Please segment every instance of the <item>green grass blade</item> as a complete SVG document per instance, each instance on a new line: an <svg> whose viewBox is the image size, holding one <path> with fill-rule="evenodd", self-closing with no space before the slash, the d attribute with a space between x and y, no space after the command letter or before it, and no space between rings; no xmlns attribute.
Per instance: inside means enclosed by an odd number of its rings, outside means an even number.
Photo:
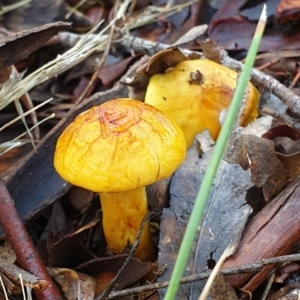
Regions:
<svg viewBox="0 0 300 300"><path fill-rule="evenodd" d="M213 151L212 156L206 171L201 185L195 201L194 207L192 212L185 232L174 268L171 276L170 283L165 296L164 300L171 300L175 299L181 277L182 277L197 231L197 227L200 222L214 178L221 160L224 152L233 127L239 111L251 72L264 30L266 22L266 6L264 5L263 11L255 32L254 36L247 55L244 67L239 77L237 86L224 123Z"/></svg>

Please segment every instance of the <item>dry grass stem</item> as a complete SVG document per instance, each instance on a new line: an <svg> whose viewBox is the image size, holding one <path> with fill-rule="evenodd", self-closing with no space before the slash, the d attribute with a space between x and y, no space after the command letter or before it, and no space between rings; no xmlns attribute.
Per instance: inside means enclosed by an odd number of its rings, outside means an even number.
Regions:
<svg viewBox="0 0 300 300"><path fill-rule="evenodd" d="M64 72L86 59L87 57L96 52L101 52L105 49L108 39L108 35L104 34L115 24L118 19L116 18L113 21L97 34L95 34L95 39L88 39L97 28L92 30L81 38L75 46L63 54L54 59L23 79L18 82L14 81L13 83L9 81L4 84L0 92L0 110L20 97L34 87ZM190 1L182 5L177 5L168 9L151 6L138 15L127 19L127 23L120 29L119 34L115 36L118 37L124 33L126 27L129 29L133 29L158 20L156 19L162 14L168 16L177 12L184 7L191 5L195 1ZM120 11L124 11L124 7L128 8L126 1L120 5ZM117 17L120 15L117 12Z"/></svg>
<svg viewBox="0 0 300 300"><path fill-rule="evenodd" d="M1 127L0 132L18 120L22 120L31 143L35 147L34 139L31 130L41 124L36 122L36 116L32 115L35 125L30 130L26 122L25 116L39 108L41 105L24 113L21 105L19 101L30 90L36 86L50 79L55 77L78 64L94 53L105 51L108 42L114 41L127 34L131 30L153 22L156 22L160 15L169 16L179 11L183 8L192 4L197 1L190 1L182 5L169 6L162 8L153 6L149 6L138 15L128 16L125 15L132 0L126 0L120 5L115 18L104 28L98 34L93 33L101 26L102 22L86 34L82 36L72 48L63 54L57 56L57 58L51 61L24 78L23 77L24 74L19 74L15 69L12 73L9 80L3 84L0 93L0 111L10 103L15 102L19 117ZM28 142L28 140L16 140L17 138L12 141L1 144L0 145L0 155L14 148ZM122 28L110 37L107 33L119 20L123 20ZM42 103L42 106L50 101L48 100ZM25 5L28 1L26 0L21 2ZM48 119L44 119L43 122Z"/></svg>
<svg viewBox="0 0 300 300"><path fill-rule="evenodd" d="M0 15L2 15L11 11L19 8L31 2L33 0L22 0L20 1L19 1L15 3L9 5L5 5L1 7L0 11Z"/></svg>

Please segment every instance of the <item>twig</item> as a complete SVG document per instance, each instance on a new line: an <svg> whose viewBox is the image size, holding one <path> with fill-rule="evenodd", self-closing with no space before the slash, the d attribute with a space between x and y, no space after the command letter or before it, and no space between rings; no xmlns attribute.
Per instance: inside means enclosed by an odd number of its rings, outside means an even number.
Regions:
<svg viewBox="0 0 300 300"><path fill-rule="evenodd" d="M259 87L264 88L269 91L276 96L289 107L292 112L300 117L300 97L272 77L261 72L253 68L251 75L251 79L254 84ZM118 44L128 48L132 49L137 52L142 52L150 56L153 55L159 51L171 47L168 45L144 40L140 38L130 36L126 36L117 42ZM237 71L241 71L243 64L240 62L233 59L228 56L226 51L221 50L222 64L227 67L233 69ZM196 52L188 50L182 50L184 54L189 55Z"/></svg>
<svg viewBox="0 0 300 300"><path fill-rule="evenodd" d="M265 108L261 111L264 113L271 116L281 122L294 129L299 132L300 132L300 125L298 121L299 120L294 120L291 118L286 114L281 114L268 108Z"/></svg>
<svg viewBox="0 0 300 300"><path fill-rule="evenodd" d="M282 102L286 104L292 112L298 116L300 116L300 97L298 96L292 91L280 83L272 77L263 73L256 69L253 69L251 75L251 79L254 84L259 87L267 90L279 98ZM121 39L114 43L133 50L136 52L141 52L151 56L160 51L170 47L170 45L144 40L140 38L126 35ZM226 51L221 50L222 64L227 67L233 69L240 72L244 64L240 62L233 59L228 56ZM185 55L195 54L195 52L188 50L182 50ZM68 37L75 41L79 38L75 35ZM65 38L61 32L60 36L62 40L67 38L69 35ZM201 56L203 54L197 51L197 54ZM93 39L94 35L89 37Z"/></svg>
<svg viewBox="0 0 300 300"><path fill-rule="evenodd" d="M220 272L224 275L233 275L245 273L258 272L262 270L266 266L271 264L275 264L286 263L294 261L300 261L300 254L292 254L294 255L289 255L272 258L261 260L261 261L227 269L224 269ZM169 285L169 281L159 283L151 284L144 286L124 290L120 291L114 291L106 298L107 300L114 299L131 295L135 294L139 294L145 292L163 288L167 287ZM180 283L183 284L206 279L209 277L212 271L208 271L197 274L185 277L181 279Z"/></svg>
<svg viewBox="0 0 300 300"><path fill-rule="evenodd" d="M42 280L45 281L44 286L48 286L44 291L40 290L34 290L35 294L38 300L62 300L61 296L56 286L53 282L39 257L29 236L24 226L20 220L12 199L6 188L3 178L0 175L0 222L4 230L6 236L16 254L18 262L22 268L36 276Z"/></svg>

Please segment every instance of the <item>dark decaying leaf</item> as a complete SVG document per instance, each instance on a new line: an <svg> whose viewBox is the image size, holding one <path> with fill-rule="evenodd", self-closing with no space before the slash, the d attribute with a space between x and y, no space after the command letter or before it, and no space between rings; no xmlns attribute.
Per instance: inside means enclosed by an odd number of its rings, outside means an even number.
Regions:
<svg viewBox="0 0 300 300"><path fill-rule="evenodd" d="M257 21L261 13L263 4L260 0L255 3L251 3L251 7L243 5L250 1L243 1L236 0L232 1L224 1L209 23L208 36L216 41L219 46L228 50L233 50L248 49L256 26ZM273 20L274 26L267 29L260 45L260 51L273 51L287 49L299 49L299 25L297 21L293 27L291 25L290 19L299 20L299 5L296 0L291 1L289 0L285 1L290 4L290 7L286 6L286 9L276 12L277 5L279 4L280 0L266 0L268 19L274 20L275 12L277 20L290 21L289 26L284 26L280 27Z"/></svg>
<svg viewBox="0 0 300 300"><path fill-rule="evenodd" d="M88 274L96 278L96 296L100 294L109 284L116 275L124 263L128 255L118 255L111 257L106 257L94 259L86 262L75 269L83 273ZM118 279L115 289L123 289L128 286L137 281L140 280L146 276L149 276L149 272L152 274L154 272L153 268L153 264L149 262L142 262L138 259L132 258L129 263L125 268Z"/></svg>
<svg viewBox="0 0 300 300"><path fill-rule="evenodd" d="M242 9L240 12L241 16L245 17L246 18L251 21L257 22L259 19L263 8L263 4L265 3L257 3L257 5L251 6L251 2L250 4L248 0L248 6L242 8ZM276 7L281 0L266 0L265 2L267 6L267 18L274 17Z"/></svg>
<svg viewBox="0 0 300 300"><path fill-rule="evenodd" d="M208 40L200 41L200 45L202 49L203 54L205 58L213 61L217 63L221 64L221 57L220 50L216 43L213 39L206 39Z"/></svg>
<svg viewBox="0 0 300 300"><path fill-rule="evenodd" d="M124 73L128 67L132 62L133 61L140 57L140 55L135 55L137 56L131 56L125 59L123 59L115 63L109 64L105 64L100 70L98 74L98 77L102 82L104 86L111 87Z"/></svg>
<svg viewBox="0 0 300 300"><path fill-rule="evenodd" d="M281 0L279 4L276 9L276 13L275 16L278 22L283 23L295 22L300 19L300 4L298 0Z"/></svg>
<svg viewBox="0 0 300 300"><path fill-rule="evenodd" d="M28 58L30 54L43 46L49 39L55 35L60 31L69 29L71 27L71 23L58 22L54 23L48 24L33 29L20 32L6 37L0 40L0 70L1 70L22 60Z"/></svg>
<svg viewBox="0 0 300 300"><path fill-rule="evenodd" d="M99 222L98 218L83 226L79 229L73 233L68 234L56 242L52 244L49 250L49 265L54 266L64 265L65 266L74 266L75 263L81 262L86 259L87 255L82 247L81 241L84 241L87 236L90 229L95 227Z"/></svg>
<svg viewBox="0 0 300 300"><path fill-rule="evenodd" d="M78 213L83 212L83 211L90 203L92 199L94 194L93 192L80 187L74 186L72 186L65 196L66 201L70 204L74 211Z"/></svg>
<svg viewBox="0 0 300 300"><path fill-rule="evenodd" d="M208 265L209 260L218 260L227 246L233 241L237 244L249 215L252 210L245 200L247 192L253 185L250 179L250 171L243 171L239 165L233 164L229 164L223 161L211 192L208 205L203 222L199 226L199 231L193 249L192 255L186 270L185 275L191 275L206 270ZM163 210L160 235L158 264L160 268L166 265L167 269L159 278L158 281L165 281L169 279L188 220L201 182L209 160L211 156L211 149L204 151L200 159L196 145L193 145L188 151L187 159L176 172L172 180L170 190L171 199L170 204L170 208ZM196 282L196 283L181 285L178 294L178 299L182 299L188 295L189 299L198 299L200 293L204 286L204 282ZM163 299L165 288L158 291Z"/></svg>
<svg viewBox="0 0 300 300"><path fill-rule="evenodd" d="M239 246L235 254L224 263L223 268L229 268L259 261L263 259L289 254L299 241L300 237L299 223L300 205L300 178L298 177L259 212L253 218L249 223L246 228ZM252 292L258 287L274 267L273 265L269 265L260 272L256 274L250 273L230 276L225 279L235 287L239 287Z"/></svg>
<svg viewBox="0 0 300 300"><path fill-rule="evenodd" d="M30 3L24 4L7 14L4 20L5 27L16 32L31 29L45 24L50 23L57 21L63 21L63 18L59 16L61 10L64 4L64 0L54 0L49 2L47 1L31 0ZM7 4L13 1L9 1L5 3ZM67 21L72 22L71 19Z"/></svg>
<svg viewBox="0 0 300 300"><path fill-rule="evenodd" d="M288 176L287 171L277 158L275 153L273 141L263 139L253 135L242 135L235 143L232 155L230 159L236 163L240 164L243 168L247 167L247 161L248 159L248 164L251 170L251 180L257 186L263 188L263 193L267 202L281 191L288 181Z"/></svg>
<svg viewBox="0 0 300 300"><path fill-rule="evenodd" d="M274 141L276 152L277 159L280 161L283 166L287 171L287 178L291 181L300 175L300 142L299 144L300 137L300 133L294 129L286 125L279 125L272 128L267 131L263 136L263 137Z"/></svg>
<svg viewBox="0 0 300 300"><path fill-rule="evenodd" d="M267 297L267 300L298 300L300 292L300 284L299 282L295 282L295 283L288 284L283 287L279 290L272 294Z"/></svg>
<svg viewBox="0 0 300 300"><path fill-rule="evenodd" d="M159 212L160 214L165 206L166 208L169 204L170 197L169 193L169 189L172 176L169 176L169 177L156 182L146 187L147 199L150 206L154 212ZM152 221L153 219L155 223L155 219L158 218L160 219L160 215L154 215Z"/></svg>
<svg viewBox="0 0 300 300"><path fill-rule="evenodd" d="M227 283L224 277L225 276L220 273L219 273L216 278L211 288L210 294L212 300L225 300L223 299L230 300L238 300L238 298L234 290L231 285Z"/></svg>
<svg viewBox="0 0 300 300"><path fill-rule="evenodd" d="M289 155L285 155L280 153L277 153L277 157L287 171L288 173L288 178L289 180L293 180L294 179L300 175L300 152L297 153Z"/></svg>
<svg viewBox="0 0 300 300"><path fill-rule="evenodd" d="M94 217L85 223L81 224L80 228L74 227L75 223L68 219L64 210L59 202L54 202L51 216L44 233L37 246L40 254L47 263L48 266L55 267L62 266L69 267L73 267L92 257L84 250L84 242L90 230L96 227L100 221L97 212L94 213Z"/></svg>
<svg viewBox="0 0 300 300"><path fill-rule="evenodd" d="M80 273L70 269L62 268L47 268L49 273L55 280L60 286L63 292L66 299L71 300L85 299L86 300L93 300L95 295L96 282L94 278L88 275Z"/></svg>

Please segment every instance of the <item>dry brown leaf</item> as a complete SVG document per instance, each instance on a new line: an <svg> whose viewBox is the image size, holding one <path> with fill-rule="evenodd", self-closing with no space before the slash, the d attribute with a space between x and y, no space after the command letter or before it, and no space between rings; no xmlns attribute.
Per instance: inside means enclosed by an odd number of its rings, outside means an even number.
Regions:
<svg viewBox="0 0 300 300"><path fill-rule="evenodd" d="M294 179L298 176L300 175L300 152L297 153L289 155L285 155L280 153L277 153L277 158L288 172L288 176L289 180L293 180Z"/></svg>
<svg viewBox="0 0 300 300"><path fill-rule="evenodd" d="M238 298L234 290L231 285L227 283L224 277L225 276L220 273L219 273L214 282L211 288L211 292L210 293L212 300L224 300L222 299L231 300L237 300Z"/></svg>
<svg viewBox="0 0 300 300"><path fill-rule="evenodd" d="M273 141L252 135L242 135L236 142L236 147L232 148L230 161L241 165L245 169L248 165L251 170L251 180L257 186L263 188L263 193L266 200L268 201L278 194L287 183L288 181L288 172L277 158L275 153Z"/></svg>
<svg viewBox="0 0 300 300"><path fill-rule="evenodd" d="M200 41L200 45L202 49L203 54L205 58L213 61L217 63L221 64L221 57L220 50L216 43L213 39L208 39L206 40Z"/></svg>
<svg viewBox="0 0 300 300"><path fill-rule="evenodd" d="M20 32L6 37L0 40L0 70L1 70L22 60L28 58L29 55L41 47L52 37L62 30L70 29L71 23L57 22L55 23L47 24L33 29Z"/></svg>
<svg viewBox="0 0 300 300"><path fill-rule="evenodd" d="M115 255L117 256L99 258L91 260L75 268L80 271L90 275L96 278L96 289L95 296L99 295L109 284L116 275L124 263L127 258L127 255ZM149 275L149 273L153 274L153 264L149 262L142 262L138 259L132 258L129 263L119 277L115 289L122 289L139 280Z"/></svg>
<svg viewBox="0 0 300 300"><path fill-rule="evenodd" d="M59 284L64 293L66 299L71 300L85 299L86 300L94 300L96 282L94 278L88 275L80 273L70 269L62 268L47 268L49 273Z"/></svg>
<svg viewBox="0 0 300 300"><path fill-rule="evenodd" d="M276 9L275 16L277 20L281 23L295 22L296 21L300 19L300 4L298 0L281 0L279 4Z"/></svg>

